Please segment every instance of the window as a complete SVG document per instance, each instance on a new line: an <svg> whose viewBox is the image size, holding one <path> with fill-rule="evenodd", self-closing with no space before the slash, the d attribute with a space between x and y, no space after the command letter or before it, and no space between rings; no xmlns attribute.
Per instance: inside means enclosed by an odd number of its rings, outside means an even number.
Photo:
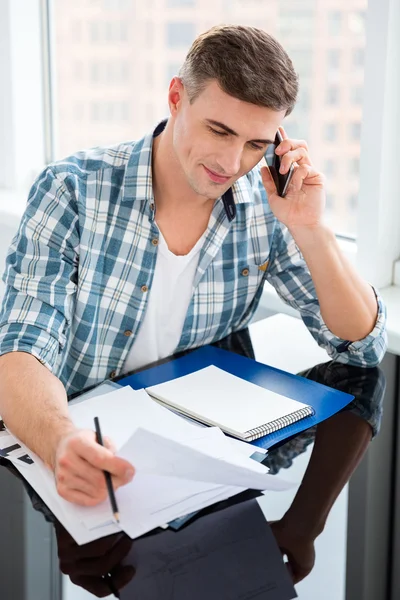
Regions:
<svg viewBox="0 0 400 600"><path fill-rule="evenodd" d="M326 208L328 211L332 211L334 209L335 203L334 195L328 192L326 194Z"/></svg>
<svg viewBox="0 0 400 600"><path fill-rule="evenodd" d="M338 231L357 235L359 263L369 280L378 285L387 285L392 281L393 263L400 255L400 204L397 200L396 166L399 131L398 113L400 84L398 19L398 0L348 0L344 3L291 0L284 2L267 2L263 0L224 0L212 4L212 14L205 7L207 2L195 2L194 9L168 6L169 0L120 0L86 0L82 2L66 2L62 0L5 0L0 4L8 6L12 19L0 19L0 38L4 47L3 57L16 56L14 61L0 60L3 110L0 114L2 123L0 141L0 201L5 211L21 211L25 208L27 189L45 164L83 148L138 138L168 112L163 89L167 64L183 62L187 46L167 48L166 23L182 19L193 21L197 34L214 23L249 22L267 30L287 48L312 52L313 65L309 73L300 75L300 89L309 88L309 102L299 103L287 121L299 137L309 141L311 155L319 166L329 159L335 160L335 177L350 178L351 160L361 155L360 189L355 178L351 175L351 189L347 190L333 182L329 194L332 200L328 213L329 223ZM90 66L94 61L105 62L112 59L126 61L123 85L92 84ZM101 102L127 102L129 120L92 122L92 103ZM98 41L91 42L90 22L124 20L128 27L121 32L127 43L106 42L102 30L96 30ZM310 23L297 31L296 24L278 31L279 14L292 9L309 11ZM332 84L338 84L340 101L347 107L332 118L325 103L325 90ZM325 141L325 123L336 123L337 135L335 142ZM362 123L362 140L351 143L351 122ZM147 89L146 61L153 63L154 87ZM351 86L363 88L363 104L352 103L361 93L350 90ZM334 57L327 61L329 50L340 49L339 67ZM151 44L146 43L146 21L149 25ZM48 28L40 25L49 18L51 36L46 35ZM355 203L350 197L358 195L358 210L350 209ZM382 119L381 135L377 136L377 120ZM40 49L41 40L46 48L45 59ZM380 243L382 231L385 231L385 245ZM358 220L361 224L358 232L353 226ZM23 194L14 196L14 190L24 190ZM73 63L82 60L82 70ZM120 108L120 115L126 116L126 108ZM46 8L49 4L52 8L48 18ZM49 48L52 65L46 58ZM349 13L359 13L358 17L349 17ZM365 14L370 25L365 29ZM45 16L42 20L39 5Z"/></svg>
<svg viewBox="0 0 400 600"><path fill-rule="evenodd" d="M93 22L89 23L89 32L90 42L95 43L99 42L99 24L98 20Z"/></svg>
<svg viewBox="0 0 400 600"><path fill-rule="evenodd" d="M53 54L55 141L55 158L60 158L83 148L142 137L160 119L168 114L167 93L170 80L178 74L186 54L196 35L215 23L252 23L276 37L288 52L299 75L300 85L298 101L292 114L285 119L284 124L289 136L309 142L311 158L331 179L348 176L352 159L359 156L359 143L344 143L352 141L352 122L362 121L365 40L355 23L367 6L367 0L348 0L343 8L335 10L335 2L324 3L313 0L290 0L273 3L262 0L252 2L233 0L214 3L211 16L207 3L194 0L160 0L152 3L129 0L97 0L84 10L81 3L67 3L62 0L53 0ZM333 226L340 222L340 231L345 231L347 226L346 209L349 199L335 187L330 192L333 197L329 219ZM73 108L77 103L85 106L76 119ZM354 193L358 192L358 181L353 176ZM82 66L73 66L79 60Z"/></svg>
<svg viewBox="0 0 400 600"><path fill-rule="evenodd" d="M90 73L91 75L91 79L92 83L98 83L100 79L100 73L99 75L100 68L100 64L97 62L93 62L91 65Z"/></svg>
<svg viewBox="0 0 400 600"><path fill-rule="evenodd" d="M129 118L129 113L130 111L128 102L98 101L91 104L91 118L93 122L115 123L127 121Z"/></svg>
<svg viewBox="0 0 400 600"><path fill-rule="evenodd" d="M314 32L315 20L315 11L306 7L302 9L298 9L298 4L287 7L284 2L279 3L278 12L278 18L277 27L279 36L290 37L293 33L293 29L296 28L297 37L311 36Z"/></svg>
<svg viewBox="0 0 400 600"><path fill-rule="evenodd" d="M354 122L350 124L350 139L353 141L359 141L361 136L361 123L359 122Z"/></svg>
<svg viewBox="0 0 400 600"><path fill-rule="evenodd" d="M341 32L342 24L342 13L339 11L330 11L328 14L328 35L334 37L338 36Z"/></svg>
<svg viewBox="0 0 400 600"><path fill-rule="evenodd" d="M100 120L100 106L99 102L92 102L91 107L91 120L95 122Z"/></svg>
<svg viewBox="0 0 400 600"><path fill-rule="evenodd" d="M293 50L288 52L293 62L296 71L302 79L307 78L312 76L314 55L311 48L305 48L301 49L297 48Z"/></svg>
<svg viewBox="0 0 400 600"><path fill-rule="evenodd" d="M85 115L84 112L85 108L83 104L79 102L75 104L74 109L74 117L77 121L81 121L83 120Z"/></svg>
<svg viewBox="0 0 400 600"><path fill-rule="evenodd" d="M116 43L126 41L128 37L128 24L125 22L120 20L116 21L104 20L105 21L96 20L89 23L89 36L90 42L95 43L93 44Z"/></svg>
<svg viewBox="0 0 400 600"><path fill-rule="evenodd" d="M82 33L83 25L81 20L75 19L70 22L70 24L69 31L71 40L78 43L82 41Z"/></svg>
<svg viewBox="0 0 400 600"><path fill-rule="evenodd" d="M167 44L169 48L185 47L187 50L195 38L195 27L194 23L178 22L180 23L167 23Z"/></svg>
<svg viewBox="0 0 400 600"><path fill-rule="evenodd" d="M349 174L352 176L359 177L360 161L358 157L353 157L350 162L349 167Z"/></svg>
<svg viewBox="0 0 400 600"><path fill-rule="evenodd" d="M84 65L82 60L75 60L73 64L73 75L75 80L81 80L83 77Z"/></svg>
<svg viewBox="0 0 400 600"><path fill-rule="evenodd" d="M329 49L327 55L327 61L329 70L333 71L337 71L339 69L340 63L340 50L336 49Z"/></svg>
<svg viewBox="0 0 400 600"><path fill-rule="evenodd" d="M351 210L353 211L357 209L358 201L358 195L356 194L352 194L349 196L348 203L348 204Z"/></svg>
<svg viewBox="0 0 400 600"><path fill-rule="evenodd" d="M166 68L166 84L169 85L173 77L178 76L181 65L180 63L169 63Z"/></svg>
<svg viewBox="0 0 400 600"><path fill-rule="evenodd" d="M153 34L154 30L153 23L152 21L146 21L145 28L145 42L146 44L150 49L153 45Z"/></svg>
<svg viewBox="0 0 400 600"><path fill-rule="evenodd" d="M363 101L363 88L360 86L353 86L350 91L352 104L357 105L361 105Z"/></svg>
<svg viewBox="0 0 400 600"><path fill-rule="evenodd" d="M357 68L363 68L364 66L365 56L365 52L364 48L354 48L352 52L352 56L353 66Z"/></svg>
<svg viewBox="0 0 400 600"><path fill-rule="evenodd" d="M324 131L324 135L325 141L329 142L333 142L336 140L337 134L337 125L334 123L326 123L325 126Z"/></svg>
<svg viewBox="0 0 400 600"><path fill-rule="evenodd" d="M335 175L336 173L336 164L334 160L332 159L326 159L324 164L324 168L323 171L325 176L327 177L331 177Z"/></svg>
<svg viewBox="0 0 400 600"><path fill-rule="evenodd" d="M330 106L334 106L338 105L339 101L339 90L338 86L330 86L327 90L326 99L326 103Z"/></svg>

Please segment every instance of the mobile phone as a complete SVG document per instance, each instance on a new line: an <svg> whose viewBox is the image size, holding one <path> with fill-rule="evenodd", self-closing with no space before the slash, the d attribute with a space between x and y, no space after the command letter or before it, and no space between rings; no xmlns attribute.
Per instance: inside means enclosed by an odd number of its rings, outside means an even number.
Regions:
<svg viewBox="0 0 400 600"><path fill-rule="evenodd" d="M284 174L280 174L281 157L275 153L275 150L279 144L283 141L283 137L278 129L275 138L274 143L269 145L264 156L265 159L275 183L278 195L285 198L286 193L294 172L294 164L291 165L289 171Z"/></svg>

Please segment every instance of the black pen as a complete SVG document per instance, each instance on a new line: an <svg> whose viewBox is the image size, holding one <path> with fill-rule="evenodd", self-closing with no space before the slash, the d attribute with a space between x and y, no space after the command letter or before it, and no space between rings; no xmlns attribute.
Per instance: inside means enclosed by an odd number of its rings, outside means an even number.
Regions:
<svg viewBox="0 0 400 600"><path fill-rule="evenodd" d="M109 497L113 513L115 519L119 524L119 513L115 496L113 488L111 476L108 471L104 471L105 478ZM100 445L104 446L103 440L100 428L100 425L98 417L94 417L94 421L97 441Z"/></svg>

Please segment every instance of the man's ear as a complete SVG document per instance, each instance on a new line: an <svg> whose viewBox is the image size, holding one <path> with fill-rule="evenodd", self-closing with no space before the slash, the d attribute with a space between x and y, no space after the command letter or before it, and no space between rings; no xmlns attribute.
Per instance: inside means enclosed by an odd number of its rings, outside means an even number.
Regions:
<svg viewBox="0 0 400 600"><path fill-rule="evenodd" d="M178 77L174 77L170 83L168 95L168 103L170 110L172 116L176 115L180 108L185 90L182 80Z"/></svg>

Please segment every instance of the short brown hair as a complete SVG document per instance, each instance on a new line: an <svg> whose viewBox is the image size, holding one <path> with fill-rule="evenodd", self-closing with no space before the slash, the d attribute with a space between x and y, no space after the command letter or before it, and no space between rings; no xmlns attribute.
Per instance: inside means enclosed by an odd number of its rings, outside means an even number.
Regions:
<svg viewBox="0 0 400 600"><path fill-rule="evenodd" d="M286 110L287 115L293 110L298 92L298 78L290 58L281 45L270 35L264 31L253 27L234 25L222 25L214 27L197 37L192 45L180 70L179 74L187 90L191 104L210 80L215 79L223 91L240 100L279 111Z"/></svg>

